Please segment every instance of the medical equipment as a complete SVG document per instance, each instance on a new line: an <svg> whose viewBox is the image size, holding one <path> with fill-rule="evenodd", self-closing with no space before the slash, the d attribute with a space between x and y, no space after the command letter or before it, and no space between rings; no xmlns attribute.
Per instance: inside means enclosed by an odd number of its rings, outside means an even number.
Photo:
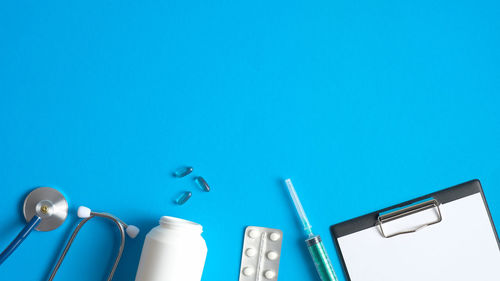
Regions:
<svg viewBox="0 0 500 281"><path fill-rule="evenodd" d="M250 226L245 229L244 241L241 261L239 281L259 281L263 277L267 280L277 280L282 242L282 231L278 229L267 228L263 227Z"/></svg>
<svg viewBox="0 0 500 281"><path fill-rule="evenodd" d="M198 175L195 179L195 181L200 187L203 191L208 192L210 191L210 187L203 177L199 176Z"/></svg>
<svg viewBox="0 0 500 281"><path fill-rule="evenodd" d="M192 196L192 192L186 191L182 193L175 201L178 205L182 205L188 201L191 197Z"/></svg>
<svg viewBox="0 0 500 281"><path fill-rule="evenodd" d="M304 227L305 234L308 237L305 241L311 256L315 264L318 273L322 281L338 281L336 276L332 265L325 248L319 235L313 235L312 228L308 220L290 179L286 179L285 182L291 197L293 201L300 219Z"/></svg>
<svg viewBox="0 0 500 281"><path fill-rule="evenodd" d="M95 217L100 217L108 219L114 222L118 228L120 232L121 237L121 241L115 261L109 274L106 280L111 281L115 272L122 255L124 249L125 241L125 232L129 237L134 238L138 235L139 231L137 227L132 225L128 225L118 218L110 214L90 211L92 210L84 206L80 206L77 213L78 217L83 218L77 226L73 232L63 251L56 264L49 278L49 281L53 280L64 259L76 236L83 226L86 223L90 220Z"/></svg>
<svg viewBox="0 0 500 281"><path fill-rule="evenodd" d="M64 196L58 190L48 187L40 187L29 193L24 202L23 211L27 224L16 237L0 255L0 265L11 255L34 229L38 231L50 231L55 229L62 225L67 216L68 210L68 204Z"/></svg>
<svg viewBox="0 0 500 281"><path fill-rule="evenodd" d="M188 167L184 167L180 168L173 173L174 177L180 178L184 177L188 175L193 171L193 167L186 166Z"/></svg>
<svg viewBox="0 0 500 281"><path fill-rule="evenodd" d="M164 216L159 220L160 225L153 228L146 236L135 281L200 281L202 276L204 266L207 252L207 247L205 241L201 235L203 229L201 225L193 222L173 217Z"/></svg>

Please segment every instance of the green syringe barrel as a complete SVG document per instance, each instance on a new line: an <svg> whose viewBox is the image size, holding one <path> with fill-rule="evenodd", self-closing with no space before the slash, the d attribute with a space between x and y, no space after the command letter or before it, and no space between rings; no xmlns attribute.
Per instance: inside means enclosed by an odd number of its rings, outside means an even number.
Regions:
<svg viewBox="0 0 500 281"><path fill-rule="evenodd" d="M338 281L334 271L333 267L319 235L311 237L305 240L309 251L316 267L316 269L322 281Z"/></svg>

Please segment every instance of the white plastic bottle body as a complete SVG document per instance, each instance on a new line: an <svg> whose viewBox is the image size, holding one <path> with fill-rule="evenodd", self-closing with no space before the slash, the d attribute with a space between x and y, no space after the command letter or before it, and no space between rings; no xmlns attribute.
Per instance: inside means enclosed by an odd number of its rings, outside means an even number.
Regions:
<svg viewBox="0 0 500 281"><path fill-rule="evenodd" d="M207 251L207 247L205 241L201 236L202 230L202 226L192 222L176 218L163 216L160 220L160 225L152 229L146 236L135 281L200 281L204 267Z"/></svg>

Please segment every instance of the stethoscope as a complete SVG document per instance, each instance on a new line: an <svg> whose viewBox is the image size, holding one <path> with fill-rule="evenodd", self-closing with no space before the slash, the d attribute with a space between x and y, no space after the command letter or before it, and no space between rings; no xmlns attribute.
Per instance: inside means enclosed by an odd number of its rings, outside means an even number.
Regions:
<svg viewBox="0 0 500 281"><path fill-rule="evenodd" d="M23 213L27 223L26 225L16 237L0 255L0 265L12 254L33 230L42 231L50 231L55 229L62 225L66 218L68 213L68 203L64 196L57 190L49 187L40 187L29 193L24 202L23 209ZM78 208L78 217L83 218L79 223L73 232L56 264L53 269L49 278L49 281L53 280L76 236L85 223L95 217L100 217L108 219L114 222L120 231L121 239L120 246L112 268L108 276L107 281L112 280L117 267L123 253L125 242L125 232L130 238L135 238L139 232L139 228L132 225L128 225L117 217L107 213L94 212L86 207L82 206Z"/></svg>

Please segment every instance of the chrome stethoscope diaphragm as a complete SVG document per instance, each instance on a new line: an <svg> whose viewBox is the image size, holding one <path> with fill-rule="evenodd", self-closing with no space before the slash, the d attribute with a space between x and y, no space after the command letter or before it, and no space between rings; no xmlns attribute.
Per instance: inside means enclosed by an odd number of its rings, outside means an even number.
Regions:
<svg viewBox="0 0 500 281"><path fill-rule="evenodd" d="M68 204L64 196L58 190L48 187L40 187L29 193L24 202L23 209L24 216L27 222L25 226L15 238L0 255L0 265L4 262L19 246L33 230L44 231L50 231L55 229L62 225L66 218L68 213Z"/></svg>
<svg viewBox="0 0 500 281"><path fill-rule="evenodd" d="M24 202L23 209L23 213L26 220L28 223L35 215L41 218L40 223L34 228L39 231L50 231L55 229L62 225L66 218L68 213L68 204L64 196L56 189L48 187L40 187L29 193Z"/></svg>

